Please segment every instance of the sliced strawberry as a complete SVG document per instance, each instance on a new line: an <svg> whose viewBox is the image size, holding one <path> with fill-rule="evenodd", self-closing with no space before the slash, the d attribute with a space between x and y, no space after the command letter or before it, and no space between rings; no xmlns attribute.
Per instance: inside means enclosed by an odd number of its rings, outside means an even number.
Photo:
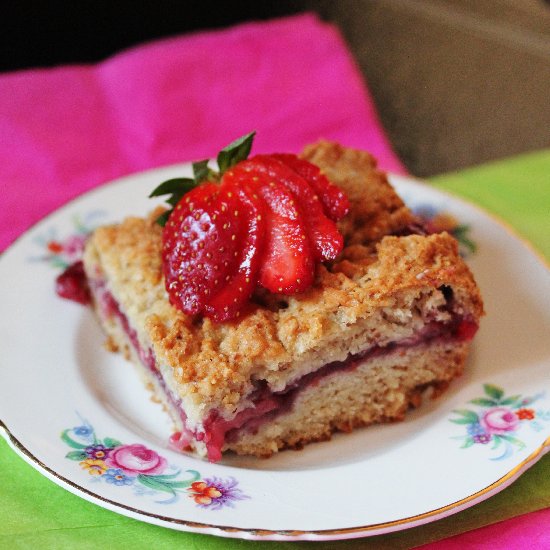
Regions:
<svg viewBox="0 0 550 550"><path fill-rule="evenodd" d="M241 163L243 169L264 174L285 185L296 197L301 207L307 235L311 242L314 253L314 259L318 261L329 261L335 259L342 250L343 246L343 239L334 222L325 215L318 196L305 179L284 163L271 155L258 155Z"/></svg>
<svg viewBox="0 0 550 550"><path fill-rule="evenodd" d="M222 184L245 185L258 194L266 205L266 242L258 278L259 284L273 292L287 294L301 293L312 284L314 273L314 264L312 250L303 221L304 217L296 198L286 186L273 178L263 170L256 170L245 161L230 169L223 177Z"/></svg>
<svg viewBox="0 0 550 550"><path fill-rule="evenodd" d="M258 274L263 255L266 221L264 202L249 188L245 185L240 186L230 182L221 186L223 192L232 193L239 201L239 209L234 211L234 215L239 217L244 225L242 235L238 244L236 268L233 274L227 277L224 286L208 300L204 308L206 314L217 322L225 321L239 316L250 297L256 286Z"/></svg>
<svg viewBox="0 0 550 550"><path fill-rule="evenodd" d="M259 286L276 293L291 294L305 291L313 282L316 262L336 259L343 247L343 239L334 223L348 212L349 204L345 195L324 176L316 166L293 155L260 155L246 161L252 142L252 133L226 147L217 157L219 173L209 169L206 161L193 163L194 178L177 178L163 182L150 195L154 197L170 195L166 202L174 208L165 212L157 221L163 228L163 269L168 296L173 305L187 314L203 314L219 322L237 318L247 306L255 289ZM203 181L209 178L220 181L219 185Z"/></svg>
<svg viewBox="0 0 550 550"><path fill-rule="evenodd" d="M350 204L348 199L341 189L328 180L318 167L308 161L293 154L274 154L273 156L287 165L307 181L319 197L323 205L324 211L327 216L334 221L340 220L349 212Z"/></svg>
<svg viewBox="0 0 550 550"><path fill-rule="evenodd" d="M235 271L237 262L236 255L246 226L239 217L234 216L234 212L239 209L239 201L234 194L223 190L217 185L209 183L198 187L186 194L173 210L163 231L163 265L167 291L172 304L188 314L195 314L201 312L210 297L222 287Z"/></svg>

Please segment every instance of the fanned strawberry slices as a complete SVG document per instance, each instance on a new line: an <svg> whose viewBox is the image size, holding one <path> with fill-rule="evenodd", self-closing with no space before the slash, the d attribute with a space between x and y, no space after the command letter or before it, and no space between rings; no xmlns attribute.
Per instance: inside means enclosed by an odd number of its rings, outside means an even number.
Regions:
<svg viewBox="0 0 550 550"><path fill-rule="evenodd" d="M340 252L343 245L343 239L334 222L325 215L320 199L308 182L289 166L272 155L259 155L251 159L239 163L233 171L245 172L248 176L261 175L269 182L279 182L296 200L301 211L299 216L304 226L304 230L312 246L314 259L320 261L333 260ZM230 170L224 177L224 179L231 174Z"/></svg>
<svg viewBox="0 0 550 550"><path fill-rule="evenodd" d="M259 284L270 291L285 294L293 294L307 289L312 283L314 272L314 266L311 243L307 237L303 211L295 196L283 183L261 171L251 171L243 166L249 161L245 161L226 172L222 180L222 185L244 186L261 199L265 206L265 216L264 251L259 271L256 277Z"/></svg>
<svg viewBox="0 0 550 550"><path fill-rule="evenodd" d="M206 160L193 164L194 179L180 178L162 183L150 196L172 194L167 202L173 206L173 210L159 219L163 229L163 264L166 287L171 304L189 315L202 314L220 322L236 318L247 308L255 290L260 286L274 293L289 295L305 291L313 282L316 263L333 260L339 255L343 247L343 239L335 223L348 212L349 204L344 194L324 176L316 166L292 154L260 155L248 159L254 133L232 143L218 154L219 173L209 170Z"/></svg>
<svg viewBox="0 0 550 550"><path fill-rule="evenodd" d="M327 217L334 221L338 221L346 215L349 210L350 206L348 198L340 188L329 181L327 177L322 173L319 167L311 163L292 154L275 154L273 157L286 164L291 168L300 176L306 180L322 202L324 211Z"/></svg>

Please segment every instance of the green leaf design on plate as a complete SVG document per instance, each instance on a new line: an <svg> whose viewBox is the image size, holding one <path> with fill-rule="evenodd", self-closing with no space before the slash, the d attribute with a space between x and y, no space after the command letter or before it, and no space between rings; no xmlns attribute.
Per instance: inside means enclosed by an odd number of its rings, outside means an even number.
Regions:
<svg viewBox="0 0 550 550"><path fill-rule="evenodd" d="M512 436L504 434L500 434L499 437L504 440L514 445L518 446L519 449L523 449L526 445L520 440Z"/></svg>
<svg viewBox="0 0 550 550"><path fill-rule="evenodd" d="M176 489L181 489L185 488L190 487L193 482L198 480L199 478L198 477L191 480L187 481L181 481L173 482L172 481L171 486Z"/></svg>
<svg viewBox="0 0 550 550"><path fill-rule="evenodd" d="M160 474L152 476L148 476L159 480L160 481L168 481L176 479L177 477L181 475L181 471L179 470L173 474ZM191 477L188 481L184 481L190 485L196 481L200 479L200 473L195 470L186 470L187 473L191 474Z"/></svg>
<svg viewBox="0 0 550 550"><path fill-rule="evenodd" d="M477 249L477 245L468 237L468 233L470 229L469 225L463 224L459 225L452 230L452 232L456 239L464 246L468 249L470 253L475 253Z"/></svg>
<svg viewBox="0 0 550 550"><path fill-rule="evenodd" d="M71 430L67 429L62 432L61 437L61 438L66 444L75 449L84 449L88 446L75 441L68 435Z"/></svg>
<svg viewBox="0 0 550 550"><path fill-rule="evenodd" d="M500 401L501 406L502 405L507 405L518 406L520 405L519 401L521 400L521 395L516 395L504 399Z"/></svg>
<svg viewBox="0 0 550 550"><path fill-rule="evenodd" d="M485 445L493 451L500 449L491 460L503 460L509 458L516 451L527 449L527 444L516 436L526 425L537 431L542 429L541 421L550 421L550 411L540 409L536 411L527 407L536 400L544 396L546 392L542 391L535 395L524 397L520 394L512 395L506 397L504 389L494 384L487 383L482 385L485 396L472 399L468 402L482 408L475 411L467 409L459 409L452 412L459 417L449 418L450 422L464 426L463 436L452 436L452 438L463 441L462 449L476 444Z"/></svg>
<svg viewBox="0 0 550 550"><path fill-rule="evenodd" d="M149 488L157 491L161 491L170 493L175 495L175 490L171 487L170 483L156 479L156 476L150 476L142 474L137 475L137 479L140 483Z"/></svg>
<svg viewBox="0 0 550 550"><path fill-rule="evenodd" d="M450 422L461 425L468 425L472 423L469 419L465 418L457 418L455 419L450 419L449 418Z"/></svg>
<svg viewBox="0 0 550 550"><path fill-rule="evenodd" d="M485 398L477 398L471 400L470 403L486 407L490 407L498 405L497 401Z"/></svg>
<svg viewBox="0 0 550 550"><path fill-rule="evenodd" d="M467 409L460 409L458 410L454 410L453 412L462 416L463 418L461 422L458 422L459 419L453 420L457 423L475 423L479 421L479 416L474 412Z"/></svg>
<svg viewBox="0 0 550 550"><path fill-rule="evenodd" d="M500 388L496 386L489 384L484 384L483 387L486 394L487 395L498 402L500 402L500 400L504 395L504 391Z"/></svg>
<svg viewBox="0 0 550 550"><path fill-rule="evenodd" d="M189 487L194 482L200 479L200 473L194 470L187 470L191 475L190 479L175 481L173 475L150 475L140 474L137 476L137 480L144 485L152 489L173 494L178 490Z"/></svg>
<svg viewBox="0 0 550 550"><path fill-rule="evenodd" d="M76 451L71 451L65 455L65 458L76 461L80 461L84 460L88 458L88 455L83 451L78 451L74 450Z"/></svg>
<svg viewBox="0 0 550 550"><path fill-rule="evenodd" d="M122 443L114 438L107 437L103 439L103 445L108 448L114 448L122 445Z"/></svg>

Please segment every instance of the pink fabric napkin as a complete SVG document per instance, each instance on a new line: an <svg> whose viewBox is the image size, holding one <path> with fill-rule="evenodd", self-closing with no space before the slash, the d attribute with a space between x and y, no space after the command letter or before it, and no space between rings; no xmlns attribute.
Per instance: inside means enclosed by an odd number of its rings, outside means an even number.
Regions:
<svg viewBox="0 0 550 550"><path fill-rule="evenodd" d="M523 515L501 522L448 538L439 542L418 546L416 550L465 550L469 549L482 550L493 550L497 548L511 550L550 549L550 535L549 531L550 521L550 509L544 509Z"/></svg>
<svg viewBox="0 0 550 550"><path fill-rule="evenodd" d="M392 150L378 119L373 101L339 32L334 26L322 22L312 13L265 22L251 22L221 31L205 32L158 41L123 52L99 64L28 70L0 75L0 170L1 192L0 251L36 221L68 200L97 185L123 175L157 166L214 156L220 148L253 129L258 130L253 152L298 151L306 144L322 138L336 140L346 145L367 149L377 156L383 169L404 173L404 168Z"/></svg>

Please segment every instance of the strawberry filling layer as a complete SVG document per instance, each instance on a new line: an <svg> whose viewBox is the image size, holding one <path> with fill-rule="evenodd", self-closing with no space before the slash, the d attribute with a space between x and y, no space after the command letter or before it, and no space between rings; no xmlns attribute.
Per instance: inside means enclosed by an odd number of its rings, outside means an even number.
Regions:
<svg viewBox="0 0 550 550"><path fill-rule="evenodd" d="M204 431L197 435L196 439L205 442L208 453L208 459L213 462L220 460L224 443L236 440L241 432L256 433L262 424L272 421L276 417L291 410L296 399L303 390L317 384L326 377L336 373L354 370L362 363L375 357L401 350L406 347L435 342L437 340L470 341L478 330L478 323L457 317L450 324L434 323L425 326L422 331L410 338L384 346L374 346L357 354L350 355L343 361L332 362L311 373L307 374L280 392L271 392L264 380L257 383L255 391L249 398L255 406L243 410L230 420L226 420L219 416L217 412L213 412L204 423Z"/></svg>
<svg viewBox="0 0 550 550"><path fill-rule="evenodd" d="M143 349L138 340L136 331L130 326L128 319L102 281L94 281L90 286L103 315L108 318L116 317L144 366L154 375L168 400L181 417L183 430L174 434L170 440L171 446L179 450L187 449L193 440L204 442L209 460L215 462L221 460L224 443L234 441L243 430L254 434L263 423L271 421L277 416L290 410L299 394L305 389L319 383L321 379L339 372L352 371L361 363L380 355L391 353L404 348L433 342L438 340L469 341L475 336L478 326L475 322L455 315L452 321L447 323L433 322L424 326L422 330L409 338L383 346L373 346L357 354L349 355L345 360L330 363L292 383L281 392L272 392L264 381L257 382L255 390L248 398L254 405L241 411L231 420L224 419L217 411L213 411L204 422L202 428L191 432L186 426L187 418L180 399L174 396L167 386L157 367L152 349Z"/></svg>

